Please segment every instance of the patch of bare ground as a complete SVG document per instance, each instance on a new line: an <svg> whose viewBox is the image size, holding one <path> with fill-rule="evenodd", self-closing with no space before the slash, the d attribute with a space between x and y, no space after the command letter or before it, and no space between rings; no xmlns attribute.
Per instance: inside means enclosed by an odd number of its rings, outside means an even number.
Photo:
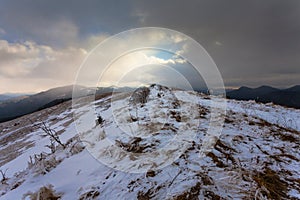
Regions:
<svg viewBox="0 0 300 200"><path fill-rule="evenodd" d="M124 92L120 93L114 93L114 95L113 95L111 100L114 101L116 101L128 98L129 96L130 98L131 93L130 92L126 93L127 92Z"/></svg>
<svg viewBox="0 0 300 200"><path fill-rule="evenodd" d="M1 139L0 140L0 146L3 146L0 150L0 166L4 165L17 157L22 153L22 151L32 147L35 144L31 141L28 141L29 135L31 133L38 130L38 127L32 126L32 122L43 122L48 120L50 116L55 116L60 114L67 110L71 110L71 101L67 101L55 106L23 116L19 118L6 122L0 124L0 131L1 129L0 135ZM62 118L53 118L49 120L49 124L55 124L64 119L71 118L63 124L64 128L72 123L72 116L71 112ZM63 131L63 130L58 132L60 135ZM14 140L16 142L9 143Z"/></svg>
<svg viewBox="0 0 300 200"><path fill-rule="evenodd" d="M134 137L127 143L117 140L115 141L117 146L120 147L126 151L134 153L139 153L146 152L144 151L148 148L151 148L155 146L155 144L141 144L142 140L142 138L138 137ZM154 142L158 142L160 141L156 141Z"/></svg>
<svg viewBox="0 0 300 200"><path fill-rule="evenodd" d="M288 132L295 135L300 135L300 132L294 129L284 126L281 125L268 122L266 120L259 118L258 119L257 116L255 121L251 120L249 120L249 125L254 126L252 125L257 125L261 127L265 127L270 128L271 132L274 132L275 134L279 132ZM285 138L283 137L282 139L285 141L287 141L283 139L291 140L296 141L292 139L296 138L291 135L289 135L289 136Z"/></svg>
<svg viewBox="0 0 300 200"><path fill-rule="evenodd" d="M0 142L0 146L4 146L11 142L16 140L19 139L26 137L26 135L32 132L34 128L26 126L28 127L20 128L18 128L9 133L5 134L5 133L0 136L2 136Z"/></svg>
<svg viewBox="0 0 300 200"><path fill-rule="evenodd" d="M97 94L95 96L95 100L97 100L105 98L112 95L112 92L107 92L109 93Z"/></svg>
<svg viewBox="0 0 300 200"><path fill-rule="evenodd" d="M67 101L49 108L26 115L23 116L13 120L1 123L0 124L0 131L1 136L5 135L7 132L11 132L18 129L22 129L22 131L26 127L31 127L32 123L32 122L45 121L47 120L49 116L53 116L58 115L67 110L71 110L71 101ZM56 118L51 119L51 120L54 124L61 120L62 119ZM71 115L71 114L67 116L66 117L72 116Z"/></svg>
<svg viewBox="0 0 300 200"><path fill-rule="evenodd" d="M34 143L29 141L18 141L10 145L8 145L0 150L0 166L1 166L13 160L17 157L22 154L22 149L26 148L24 149L30 148L34 146Z"/></svg>
<svg viewBox="0 0 300 200"><path fill-rule="evenodd" d="M209 152L208 151L207 156L211 158L214 163L215 163L217 167L224 168L228 165L225 165L214 153L210 152Z"/></svg>
<svg viewBox="0 0 300 200"><path fill-rule="evenodd" d="M210 111L209 109L203 106L199 105L197 105L197 108L199 113L199 117L203 119L205 119L208 114Z"/></svg>
<svg viewBox="0 0 300 200"><path fill-rule="evenodd" d="M170 117L175 119L177 122L181 122L181 118L182 120L180 113L176 111L171 110L170 113Z"/></svg>
<svg viewBox="0 0 300 200"><path fill-rule="evenodd" d="M20 150L27 147L27 148L32 147L33 143L29 141L25 141L28 139L28 134L32 132L32 128L28 127L23 127L25 128L18 128L10 133L3 134L0 141L0 147L2 147L0 150L0 165L4 164L12 160L20 154L19 150Z"/></svg>

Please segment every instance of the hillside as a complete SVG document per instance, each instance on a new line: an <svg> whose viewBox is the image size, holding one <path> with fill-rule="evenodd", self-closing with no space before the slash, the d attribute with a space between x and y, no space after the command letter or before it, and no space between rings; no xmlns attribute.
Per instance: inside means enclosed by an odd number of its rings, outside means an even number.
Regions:
<svg viewBox="0 0 300 200"><path fill-rule="evenodd" d="M0 94L0 103L3 102L10 100L15 100L13 101L19 100L23 98L25 98L31 94L14 93L6 93L4 94Z"/></svg>
<svg viewBox="0 0 300 200"><path fill-rule="evenodd" d="M7 95L0 95L0 102L3 101L5 101L11 98L13 98Z"/></svg>
<svg viewBox="0 0 300 200"><path fill-rule="evenodd" d="M14 98L3 95L5 101L1 101L1 94L0 97L0 123L3 122L18 118L18 117L44 109L61 103L72 99L73 85L68 85L70 86L66 86L49 89L49 90L37 93L37 94L14 97ZM112 87L106 87L90 88L82 86L76 86L77 96L78 97L86 96L94 94L99 95L107 93L125 91L131 91L135 88L125 87L116 88Z"/></svg>
<svg viewBox="0 0 300 200"><path fill-rule="evenodd" d="M128 93L108 94L88 104L84 104L87 99L80 99L72 108L70 100L8 122L0 123L0 170L6 175L1 179L0 200L51 198L72 199L180 199L300 199L300 110L270 104L262 104L250 101L227 100L227 112L221 135L209 136L210 118L215 118L212 114L211 106L215 97L190 91L173 90L159 85L152 86L136 90L132 95ZM90 106L95 107L96 114L99 118L98 123L89 110ZM45 133L49 130L56 135L61 144ZM174 149L168 144L181 145ZM102 143L108 138L111 143ZM209 142L212 148L206 148ZM152 166L148 160L153 161Z"/></svg>
<svg viewBox="0 0 300 200"><path fill-rule="evenodd" d="M54 102L60 100L68 100L72 98L73 85L69 85L71 86L67 86L55 88L42 92L32 95L25 96L24 98L15 98L2 102L0 102L0 122L2 122L17 118L17 117L34 112L42 108L44 108L50 105L53 105ZM79 86L78 86L82 91L83 96L86 92L86 88Z"/></svg>

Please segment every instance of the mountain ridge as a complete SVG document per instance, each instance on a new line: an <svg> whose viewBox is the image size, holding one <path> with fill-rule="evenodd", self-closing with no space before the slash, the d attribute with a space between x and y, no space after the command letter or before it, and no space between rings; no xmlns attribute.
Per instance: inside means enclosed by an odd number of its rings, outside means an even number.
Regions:
<svg viewBox="0 0 300 200"><path fill-rule="evenodd" d="M44 190L53 198L65 200L74 199L181 199L300 199L299 165L300 161L299 151L300 133L300 110L269 104L264 104L247 101L227 100L227 109L222 132L219 136L210 137L209 126L212 115L210 108L213 100L208 95L190 91L173 90L160 87L151 87L139 89L132 99L128 94L117 93L115 97L111 95L104 96L91 104L79 104L76 109L79 115L73 116L74 109L70 101L0 124L0 162L6 178L0 186L0 200L36 198L36 196L45 197ZM175 138L184 140L176 151L161 151L168 155L173 152L181 152L179 157L165 167L155 170L151 168L139 173L129 173L112 167L117 166L148 167L140 164L137 159L165 146ZM46 127L56 133L63 146L54 141L42 130ZM94 117L85 112L91 107L103 120L96 125ZM208 137L212 148L203 152ZM193 132L193 137L180 137L184 130L188 135ZM112 166L98 159L108 157ZM79 132L76 124L82 124L86 129ZM108 145L100 146L106 138L110 139ZM192 123L195 118L200 123ZM191 112L197 115L191 117ZM161 125L164 118L166 122ZM157 161L163 163L164 159Z"/></svg>
<svg viewBox="0 0 300 200"><path fill-rule="evenodd" d="M16 118L36 111L51 106L58 104L71 99L74 85L65 86L54 88L34 94L26 96L7 99L6 101L0 101L0 122L8 121ZM227 98L241 100L255 100L259 102L266 103L272 102L276 104L296 108L300 108L300 102L297 100L300 99L300 85L296 85L292 87L285 89L279 89L269 86L263 85L256 88L251 88L244 86L241 87L236 90L232 90L226 93ZM110 93L114 91L116 92L127 91L132 91L136 88L128 87L122 87L118 88L108 87L90 88L82 86L76 86L79 92L78 97L91 94L92 92L96 92L96 94ZM205 90L201 90L200 92L205 92Z"/></svg>
<svg viewBox="0 0 300 200"><path fill-rule="evenodd" d="M279 89L268 86L262 86L255 88L251 88L243 86L235 90L226 93L227 98L241 100L254 100L258 102L264 103L268 103L272 102L272 103L284 106L296 108L300 108L300 85L296 85L294 86L289 88L283 89Z"/></svg>

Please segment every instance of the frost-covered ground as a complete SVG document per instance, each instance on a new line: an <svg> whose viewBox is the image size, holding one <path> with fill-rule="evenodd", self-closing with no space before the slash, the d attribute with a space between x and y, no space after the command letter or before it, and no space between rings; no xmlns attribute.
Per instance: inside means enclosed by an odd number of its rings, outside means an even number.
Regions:
<svg viewBox="0 0 300 200"><path fill-rule="evenodd" d="M212 97L194 92L174 90L158 86L154 86L140 91L140 95L117 94L113 97L107 96L95 101L96 113L104 119L98 126L88 109L92 104L77 106L75 118L73 122L71 103L67 102L45 110L28 115L12 121L0 124L0 168L5 175L5 179L0 175L0 200L57 198L70 200L77 199L255 199L300 199L300 110L292 109L270 104L259 104L254 102L227 100L227 112L221 135L213 138L212 149L201 156L204 148L207 144L205 139L209 136L207 132L210 124ZM45 126L55 131L64 146L50 140L43 130Z"/></svg>

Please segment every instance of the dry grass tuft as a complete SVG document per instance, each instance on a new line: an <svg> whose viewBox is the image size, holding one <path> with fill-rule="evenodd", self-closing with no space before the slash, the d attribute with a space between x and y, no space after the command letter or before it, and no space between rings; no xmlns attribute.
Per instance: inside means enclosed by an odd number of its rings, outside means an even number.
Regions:
<svg viewBox="0 0 300 200"><path fill-rule="evenodd" d="M264 188L268 191L263 195L267 196L268 199L278 199L287 198L287 186L288 186L286 182L281 180L279 176L278 176L276 172L269 168L266 168L264 172L259 172L254 175L253 174L253 178L256 182L260 188Z"/></svg>
<svg viewBox="0 0 300 200"><path fill-rule="evenodd" d="M209 156L213 161L215 163L217 167L224 168L227 166L220 160L219 159L214 153L210 152L206 154L208 155L206 156Z"/></svg>
<svg viewBox="0 0 300 200"><path fill-rule="evenodd" d="M61 199L61 194L56 194L54 190L52 185L47 185L49 186L44 186L40 188L37 192L31 193L33 192L29 192L23 196L25 200L27 196L28 197L32 200L57 200Z"/></svg>

